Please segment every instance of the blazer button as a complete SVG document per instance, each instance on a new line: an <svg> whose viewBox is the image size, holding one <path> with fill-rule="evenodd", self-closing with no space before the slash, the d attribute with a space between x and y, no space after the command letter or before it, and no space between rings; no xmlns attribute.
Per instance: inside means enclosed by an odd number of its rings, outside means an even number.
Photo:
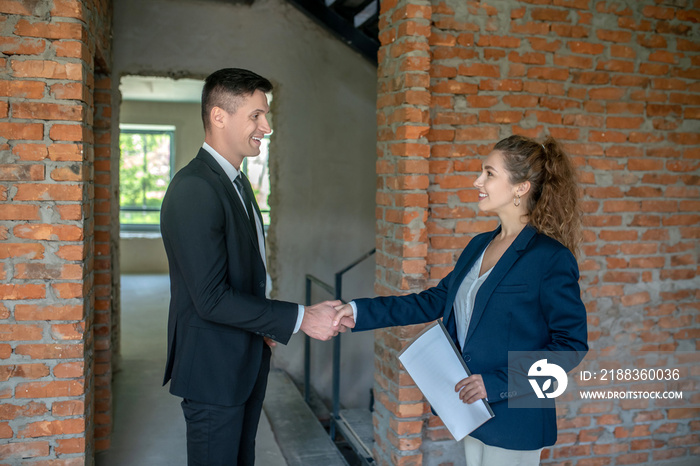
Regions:
<svg viewBox="0 0 700 466"><path fill-rule="evenodd" d="M259 283L259 287L262 288L266 287L265 286L265 282L263 281L262 281Z"/></svg>
<svg viewBox="0 0 700 466"><path fill-rule="evenodd" d="M467 354L466 356L465 354L464 361L466 362L470 362L471 360L471 356Z"/></svg>

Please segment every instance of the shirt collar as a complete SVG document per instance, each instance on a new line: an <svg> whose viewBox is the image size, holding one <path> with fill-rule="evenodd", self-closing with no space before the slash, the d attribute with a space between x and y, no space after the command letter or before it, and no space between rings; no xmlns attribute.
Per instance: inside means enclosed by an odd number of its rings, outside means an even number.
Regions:
<svg viewBox="0 0 700 466"><path fill-rule="evenodd" d="M240 175L240 171L236 169L233 165L208 144L204 141L202 148L209 152L213 157L219 164L225 172L231 181L232 181Z"/></svg>

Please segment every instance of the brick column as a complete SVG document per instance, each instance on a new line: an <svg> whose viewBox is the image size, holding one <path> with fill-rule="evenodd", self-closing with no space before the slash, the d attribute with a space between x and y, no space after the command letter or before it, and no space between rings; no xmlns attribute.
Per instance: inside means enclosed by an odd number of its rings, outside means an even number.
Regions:
<svg viewBox="0 0 700 466"><path fill-rule="evenodd" d="M93 325L95 373L94 381L95 423L95 449L99 451L109 448L112 425L112 378L115 367L113 359L118 355L119 325L118 301L113 298L119 291L119 277L115 244L118 240L118 163L113 170L113 156L118 160L119 152L112 153L111 112L111 80L108 74L98 74L95 79L94 106L94 174L95 192L94 209L95 227L93 260L94 270L95 315Z"/></svg>
<svg viewBox="0 0 700 466"><path fill-rule="evenodd" d="M0 458L13 464L21 458L42 459L54 465L93 464L93 325L95 305L95 199L93 105L95 57L100 56L103 64L109 63L110 2L94 0L42 0L34 2L8 1L0 3L0 66L4 71L0 86L0 198L0 300L0 378L3 382L0 409Z"/></svg>
<svg viewBox="0 0 700 466"><path fill-rule="evenodd" d="M430 93L430 61L429 46L431 6L426 0L395 0L382 2L380 21L379 79L378 122L377 263L376 293L381 294L401 294L424 289L428 279L427 260L429 161L430 149L428 144ZM419 329L411 328L398 328L376 331L375 416L376 459L380 465L391 464L410 465L421 464L422 420L426 407L421 394L399 364L396 354Z"/></svg>

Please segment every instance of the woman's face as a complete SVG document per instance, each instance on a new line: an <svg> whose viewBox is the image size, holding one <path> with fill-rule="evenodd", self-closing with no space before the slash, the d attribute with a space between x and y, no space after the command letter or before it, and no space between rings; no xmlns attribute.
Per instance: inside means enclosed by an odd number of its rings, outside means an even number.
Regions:
<svg viewBox="0 0 700 466"><path fill-rule="evenodd" d="M486 212L502 213L512 209L517 209L513 202L516 195L516 185L511 184L508 173L504 166L503 155L500 151L492 151L485 160L482 166L482 171L478 178L475 180L474 185L479 191L479 207L481 211Z"/></svg>

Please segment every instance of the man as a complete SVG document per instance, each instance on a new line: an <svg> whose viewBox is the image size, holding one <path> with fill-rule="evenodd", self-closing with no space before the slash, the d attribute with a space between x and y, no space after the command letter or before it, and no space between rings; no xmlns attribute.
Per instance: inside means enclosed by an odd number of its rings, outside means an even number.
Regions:
<svg viewBox="0 0 700 466"><path fill-rule="evenodd" d="M244 158L258 156L262 138L271 131L266 116L269 111L266 95L273 87L268 80L250 71L239 69L222 69L207 77L202 94L202 115L205 131L205 142L196 157L173 178L163 202L161 213L161 231L169 263L171 294L168 328L168 354L164 384L171 380L170 393L183 398L182 405L187 425L188 465L254 465L255 438L269 371L271 351L264 341L270 339L286 344L292 334L300 330L317 339L326 340L337 334L339 327L331 328L335 302L326 302L305 308L293 303L266 299L265 248L261 216L250 185L240 170Z"/></svg>

